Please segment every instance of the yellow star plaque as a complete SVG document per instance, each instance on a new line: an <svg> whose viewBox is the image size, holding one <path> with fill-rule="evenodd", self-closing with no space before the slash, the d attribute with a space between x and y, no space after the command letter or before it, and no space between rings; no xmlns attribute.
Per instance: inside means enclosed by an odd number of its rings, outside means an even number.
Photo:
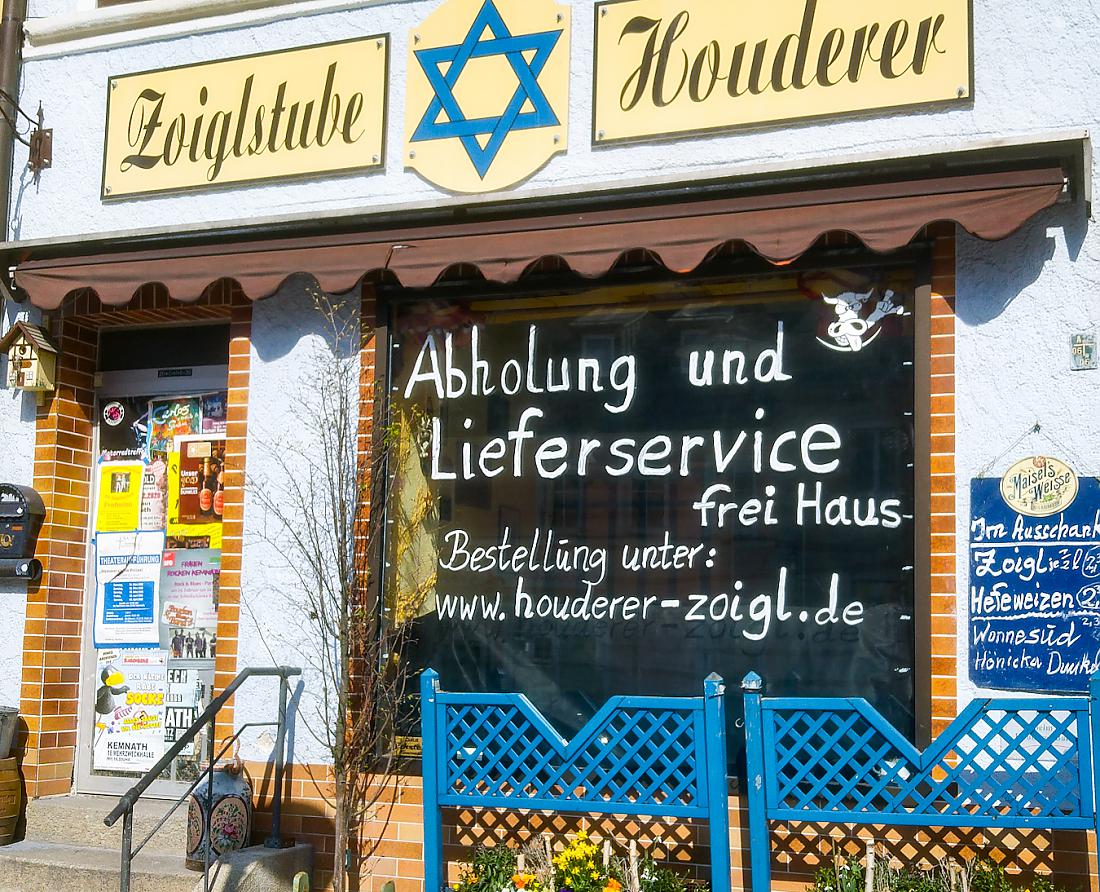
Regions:
<svg viewBox="0 0 1100 892"><path fill-rule="evenodd" d="M472 193L500 190L511 186L538 171L555 153L566 151L568 128L568 92L570 41L570 8L548 0L448 0L410 34L406 110L405 164L430 182L453 192Z"/></svg>

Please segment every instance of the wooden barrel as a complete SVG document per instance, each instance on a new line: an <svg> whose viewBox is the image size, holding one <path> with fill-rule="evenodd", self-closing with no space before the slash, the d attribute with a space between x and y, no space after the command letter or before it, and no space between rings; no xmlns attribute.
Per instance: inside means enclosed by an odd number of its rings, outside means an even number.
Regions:
<svg viewBox="0 0 1100 892"><path fill-rule="evenodd" d="M19 817L22 801L22 793L21 782L16 759L13 757L0 760L0 845L6 845L12 842Z"/></svg>

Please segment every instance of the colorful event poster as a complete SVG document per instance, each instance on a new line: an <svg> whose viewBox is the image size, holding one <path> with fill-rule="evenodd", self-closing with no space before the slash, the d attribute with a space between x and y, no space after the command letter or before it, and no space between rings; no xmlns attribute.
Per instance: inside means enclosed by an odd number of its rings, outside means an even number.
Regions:
<svg viewBox="0 0 1100 892"><path fill-rule="evenodd" d="M135 531L123 533L98 533L95 540L97 601L93 633L94 646L98 647L121 645L154 647L159 645L159 593L162 557L165 539L164 532Z"/></svg>
<svg viewBox="0 0 1100 892"><path fill-rule="evenodd" d="M167 520L167 463L158 457L152 463L145 467L142 485L140 515L140 529L145 530L165 530Z"/></svg>
<svg viewBox="0 0 1100 892"><path fill-rule="evenodd" d="M221 511L224 497L221 488L222 464L224 460L224 438L218 435L181 438L176 443L177 448L167 455L167 489L168 493L167 532L169 547L184 549L207 548L220 550L222 541ZM185 460L182 452L191 443L198 443ZM218 471L211 475L216 460ZM200 458L208 449L210 455ZM185 475L182 470L183 465L188 467ZM208 505L210 510L204 510L204 505ZM207 490L206 496L201 492Z"/></svg>
<svg viewBox="0 0 1100 892"><path fill-rule="evenodd" d="M220 570L220 551L212 549L191 549L187 550L165 550L163 557L161 575L161 616L162 620L161 645L170 648L175 659L184 658L188 636L192 639L191 653L185 655L194 658L204 658L202 654L195 652L196 637L202 632L208 637L217 631L217 604ZM184 639L178 648L174 639L180 634Z"/></svg>
<svg viewBox="0 0 1100 892"><path fill-rule="evenodd" d="M177 436L200 433L201 427L202 407L200 397L179 397L173 398L151 400L149 404L148 427L148 458L153 459L170 451Z"/></svg>
<svg viewBox="0 0 1100 892"><path fill-rule="evenodd" d="M227 414L228 392L220 392L202 396L202 433L225 433L227 426Z"/></svg>
<svg viewBox="0 0 1100 892"><path fill-rule="evenodd" d="M142 462L104 462L97 466L98 483L95 528L96 532L122 532L136 529L139 524L143 480L145 468Z"/></svg>
<svg viewBox="0 0 1100 892"><path fill-rule="evenodd" d="M102 771L144 772L151 768L164 753L165 727L165 705L167 682L167 652L156 649L110 649L98 651L95 702L95 731L93 749L93 768Z"/></svg>
<svg viewBox="0 0 1100 892"><path fill-rule="evenodd" d="M224 435L219 435L194 437L181 437L176 439L176 448L180 456L179 487L179 499L176 520L182 524L193 524L220 523L222 519L221 503L218 495L221 491L224 460Z"/></svg>

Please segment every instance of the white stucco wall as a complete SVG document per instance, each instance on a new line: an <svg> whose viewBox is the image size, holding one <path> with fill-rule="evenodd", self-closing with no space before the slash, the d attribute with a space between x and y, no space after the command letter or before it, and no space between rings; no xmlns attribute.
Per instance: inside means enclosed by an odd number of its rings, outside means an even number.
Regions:
<svg viewBox="0 0 1100 892"><path fill-rule="evenodd" d="M1081 476L1100 476L1100 371L1073 371L1070 356L1071 333L1100 329L1100 239L1079 208L1062 205L1039 215L1014 236L997 243L987 243L961 233L958 241L956 324L956 471L959 699L964 703L982 691L968 681L968 551L971 477L1002 475L1012 463L1031 455L1051 455L1069 463ZM1041 430L1029 433L1037 422Z"/></svg>
<svg viewBox="0 0 1100 892"><path fill-rule="evenodd" d="M35 396L7 388L7 358L0 356L0 481L28 485L32 484L34 451L34 423L36 412ZM24 582L15 580L0 580L0 705L18 706L22 663L22 644L25 618L27 586ZM0 314L0 337L21 314L28 314L28 319L33 322L39 319L37 311L25 304L19 305L4 301Z"/></svg>
<svg viewBox="0 0 1100 892"><path fill-rule="evenodd" d="M305 15L288 5L285 20L247 25L248 15L236 17L233 27L173 36L115 47L111 36L85 41L77 54L58 44L28 54L20 101L31 110L42 100L54 137L54 164L36 187L21 169L24 155L17 156L16 199L9 235L31 239L305 212L316 214L392 203L433 201L443 194L401 166L407 33L436 6L435 0L413 0ZM107 76L378 33L392 33L387 170L373 174L208 190L190 194L102 203L99 196ZM691 177L766 160L795 165L859 151L901 156L984 138L1018 139L1060 128L1094 129L1100 117L1100 72L1096 60L1100 23L1096 2L1053 4L1014 0L986 0L974 4L975 101L947 109L911 111L767 128L671 142L597 149L590 146L592 0L574 0L569 147L514 193L561 190L626 178ZM1041 452L1064 458L1083 474L1100 474L1100 372L1070 372L1069 339L1072 333L1100 327L1100 236L1081 206L1062 205L1041 215L1007 240L989 244L960 233L956 341L956 446L960 699L976 694L966 677L966 612L969 479L980 471L996 474L1020 457ZM272 469L262 442L279 423L287 392L299 382L299 359L316 343L301 286L291 283L276 297L255 306L248 458L250 476ZM253 539L245 545L239 666L293 661L293 639L301 650L311 646L303 623L280 606L271 547ZM30 455L31 416L0 390L0 443L6 455ZM267 718L275 686L258 686L237 701L237 722ZM43 15L83 8L83 0L33 0L32 14ZM307 734L296 733L295 754L300 761L322 756ZM1043 429L1001 454L1037 420ZM257 515L251 497L245 512L251 523ZM267 743L253 742L258 757Z"/></svg>
<svg viewBox="0 0 1100 892"><path fill-rule="evenodd" d="M321 696L324 649L333 647L307 618L309 600L298 576L288 567L288 561L300 566L304 559L279 519L266 511L258 492L289 508L295 504L292 487L302 486L318 500L322 499L326 488L310 467L324 456L316 420L318 408L313 377L305 373L348 332L347 319L358 332L357 312L344 316L338 333L321 315L303 277L288 281L277 295L256 304L253 315L248 436L246 463L246 529L242 559L238 667L288 665L303 668L303 677L294 681L296 716L290 729L291 748L297 761L327 762L323 731L326 717L335 713L326 710ZM277 699L277 680L250 680L248 696L236 699L235 722L272 720ZM248 735L241 750L247 758L265 758L271 753L272 732L261 732ZM344 355L355 356L358 338L343 345ZM357 391L357 372L352 368L351 388ZM345 306L340 298L329 298L333 306Z"/></svg>
<svg viewBox="0 0 1100 892"><path fill-rule="evenodd" d="M363 207L390 202L430 201L441 193L401 165L405 121L404 94L409 30L437 7L435 0L372 4L357 9L304 16L288 5L282 21L123 46L27 60L21 93L23 107L34 110L41 99L54 134L54 163L36 187L21 173L11 229L15 238L30 239L65 234L208 222L272 214ZM380 33L392 33L387 160L386 172L307 181L208 190L187 195L102 203L99 198L107 77L113 75ZM515 191L519 193L650 175L685 174L765 160L801 161L843 152L883 151L900 156L923 147L948 145L977 137L1022 135L1060 127L1089 126L1100 118L1100 90L1087 88L1099 78L1093 59L1100 30L1094 3L1052 5L1016 0L993 0L974 4L975 100L950 109L879 115L799 125L775 126L722 136L609 148L591 147L591 51L593 32L592 0L573 0L569 149ZM43 52L62 53L64 46L50 45Z"/></svg>

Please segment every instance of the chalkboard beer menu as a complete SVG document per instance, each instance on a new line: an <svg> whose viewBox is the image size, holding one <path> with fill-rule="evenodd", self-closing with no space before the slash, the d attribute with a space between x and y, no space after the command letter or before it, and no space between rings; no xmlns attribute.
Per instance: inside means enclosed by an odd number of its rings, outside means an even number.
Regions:
<svg viewBox="0 0 1100 892"><path fill-rule="evenodd" d="M913 283L911 270L886 268L800 272L737 280L624 287L551 297L398 304L394 309L390 388L395 488L389 500L386 595L391 615L412 621L411 668L435 667L448 690L523 691L568 737L613 694L696 695L707 673L720 672L732 692L750 668L764 675L773 694L865 696L903 731L913 731L914 590ZM730 697L731 724L740 715L739 697ZM740 733L730 733L731 761L735 762Z"/></svg>

